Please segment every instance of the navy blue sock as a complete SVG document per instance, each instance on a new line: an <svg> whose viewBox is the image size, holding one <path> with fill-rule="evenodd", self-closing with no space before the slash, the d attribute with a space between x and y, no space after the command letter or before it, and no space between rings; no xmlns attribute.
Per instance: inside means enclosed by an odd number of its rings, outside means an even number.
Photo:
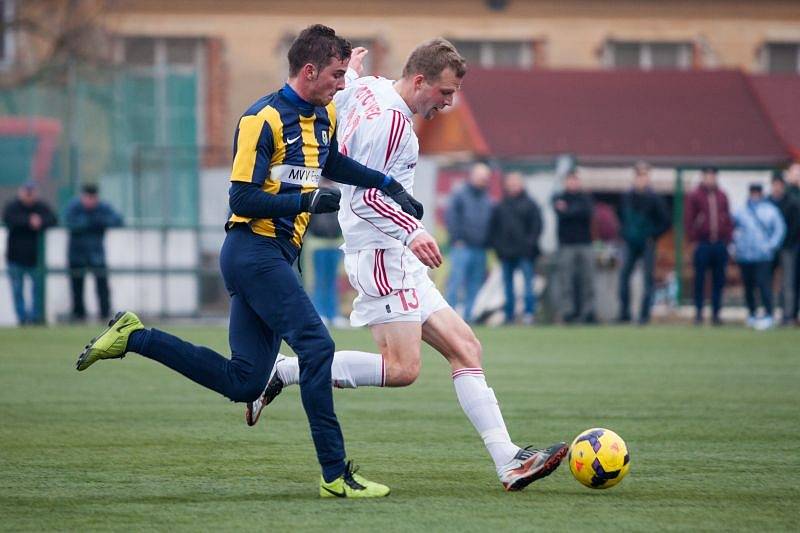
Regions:
<svg viewBox="0 0 800 533"><path fill-rule="evenodd" d="M149 340L151 329L140 329L142 330L137 330L130 334L126 350L129 352L141 353Z"/></svg>

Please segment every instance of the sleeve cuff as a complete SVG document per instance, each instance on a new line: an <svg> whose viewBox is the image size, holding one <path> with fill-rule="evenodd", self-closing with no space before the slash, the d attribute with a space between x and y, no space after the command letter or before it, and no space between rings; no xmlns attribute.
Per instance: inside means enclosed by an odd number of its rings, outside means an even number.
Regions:
<svg viewBox="0 0 800 533"><path fill-rule="evenodd" d="M412 241L419 235L424 232L425 232L425 228L421 226L416 229L410 233L408 235L404 240L404 244L405 246L409 246Z"/></svg>
<svg viewBox="0 0 800 533"><path fill-rule="evenodd" d="M345 79L346 83L350 83L354 81L360 77L358 73L353 69L349 67L348 68L345 75Z"/></svg>

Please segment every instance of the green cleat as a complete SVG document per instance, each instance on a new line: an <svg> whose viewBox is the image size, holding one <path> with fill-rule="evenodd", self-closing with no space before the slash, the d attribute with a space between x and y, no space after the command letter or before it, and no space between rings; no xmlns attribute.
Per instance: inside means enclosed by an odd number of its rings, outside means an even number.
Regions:
<svg viewBox="0 0 800 533"><path fill-rule="evenodd" d="M351 461L347 461L346 469L343 475L327 484L322 478L320 484L320 496L324 498L338 497L339 498L374 498L387 496L390 492L390 488L384 485L378 483L372 482L357 474L358 467L354 467Z"/></svg>
<svg viewBox="0 0 800 533"><path fill-rule="evenodd" d="M83 371L99 359L112 359L125 357L127 350L129 335L136 330L144 329L142 322L134 313L127 311L117 313L109 323L109 327L97 337L92 339L80 355L76 364L77 371Z"/></svg>

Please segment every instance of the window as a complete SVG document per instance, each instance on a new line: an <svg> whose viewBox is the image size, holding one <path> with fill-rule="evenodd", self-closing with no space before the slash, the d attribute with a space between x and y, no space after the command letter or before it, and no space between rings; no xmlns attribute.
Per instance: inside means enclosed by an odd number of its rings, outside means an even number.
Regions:
<svg viewBox="0 0 800 533"><path fill-rule="evenodd" d="M608 41L605 46L603 52L603 63L607 68L622 69L641 69L645 70L660 69L672 69L685 70L690 68L692 64L693 48L692 44L687 42L646 42L624 41Z"/></svg>
<svg viewBox="0 0 800 533"><path fill-rule="evenodd" d="M123 155L122 161L133 161L134 177L131 181L133 204L133 218L144 223L194 224L197 220L195 191L201 163L201 151L197 148L205 143L205 41L201 39L132 37L122 39L120 49L122 62L115 89L116 109L119 114L112 143L130 151Z"/></svg>
<svg viewBox="0 0 800 533"><path fill-rule="evenodd" d="M131 142L148 145L171 146L191 146L202 144L202 130L200 122L203 116L201 85L203 71L203 40L190 38L160 38L132 37L123 40L123 59L125 78L122 84L122 97L126 103L128 130Z"/></svg>
<svg viewBox="0 0 800 533"><path fill-rule="evenodd" d="M767 43L762 49L762 64L765 71L771 73L800 73L800 44L796 43Z"/></svg>
<svg viewBox="0 0 800 533"><path fill-rule="evenodd" d="M476 65L487 68L498 67L529 69L534 65L534 43L530 41L509 41L499 40L483 41L461 40L453 39L451 41L466 60L469 65Z"/></svg>
<svg viewBox="0 0 800 533"><path fill-rule="evenodd" d="M14 18L14 2L11 0L0 0L0 68L8 67L13 62L14 56L14 45L13 34L9 26L12 22Z"/></svg>

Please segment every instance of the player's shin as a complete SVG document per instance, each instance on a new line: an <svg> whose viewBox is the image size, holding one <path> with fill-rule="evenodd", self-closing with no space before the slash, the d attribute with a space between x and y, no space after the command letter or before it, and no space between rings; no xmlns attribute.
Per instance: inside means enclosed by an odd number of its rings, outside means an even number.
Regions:
<svg viewBox="0 0 800 533"><path fill-rule="evenodd" d="M453 371L453 380L459 403L472 424L481 436L487 449L493 460L498 471L512 459L520 448L511 441L496 398L492 389L487 386L482 369L478 368L465 368Z"/></svg>

